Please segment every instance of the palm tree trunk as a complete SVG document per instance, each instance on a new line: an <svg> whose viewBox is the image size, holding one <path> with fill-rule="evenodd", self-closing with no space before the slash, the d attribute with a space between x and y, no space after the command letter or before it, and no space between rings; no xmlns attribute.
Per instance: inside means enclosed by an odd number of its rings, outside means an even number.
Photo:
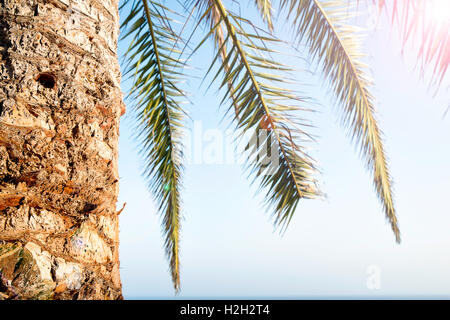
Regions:
<svg viewBox="0 0 450 320"><path fill-rule="evenodd" d="M116 204L118 192L118 149L119 119L124 110L120 82L120 72L117 55L118 24L118 0L0 0L0 281L0 298L45 299L122 299L118 254L118 214Z"/></svg>

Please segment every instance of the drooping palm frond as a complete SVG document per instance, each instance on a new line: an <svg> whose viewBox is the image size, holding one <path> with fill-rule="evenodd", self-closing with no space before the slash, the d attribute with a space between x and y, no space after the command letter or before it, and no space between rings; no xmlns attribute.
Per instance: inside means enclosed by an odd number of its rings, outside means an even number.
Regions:
<svg viewBox="0 0 450 320"><path fill-rule="evenodd" d="M170 262L170 269L175 290L179 291L180 283L179 244L180 236L180 195L182 166L181 159L183 116L183 111L180 105L185 94L178 88L184 63L179 60L180 52L177 48L178 37L171 28L171 21L167 16L168 9L151 0L133 0L124 2L123 6L131 4L131 8L122 25L125 38L132 37L131 44L126 54L127 61L126 74L134 74L133 86L130 95L133 99L138 131L138 137L141 142L141 153L145 159L145 174L148 179L150 189L159 205L159 211L163 217L163 231L165 235L165 247L167 256Z"/></svg>
<svg viewBox="0 0 450 320"><path fill-rule="evenodd" d="M287 226L300 199L305 198L313 198L319 195L313 175L315 170L312 160L302 152L299 142L308 137L302 130L296 114L302 110L298 103L303 101L293 91L283 88L287 80L280 73L291 69L269 57L272 50L268 48L280 41L275 38L247 30L254 28L251 23L227 10L221 0L203 0L208 2L205 10L215 10L213 27L207 36L217 40L218 29L222 35L210 71L215 64L218 68L213 80L214 82L222 74L221 87L228 86L223 101L228 99L235 108L237 129L244 135L249 133L253 137L247 145L249 154L248 168L254 180L258 180L261 188L267 191L266 201L268 205L274 208L275 224ZM270 150L270 160L277 163L267 163L266 150ZM250 27L244 30L244 24ZM206 13L201 12L202 17Z"/></svg>
<svg viewBox="0 0 450 320"><path fill-rule="evenodd" d="M263 19L266 23L270 31L273 31L273 23L272 21L273 9L272 5L271 0L255 0L255 3Z"/></svg>
<svg viewBox="0 0 450 320"><path fill-rule="evenodd" d="M400 29L404 47L408 42L418 46L417 56L421 63L421 70L423 75L425 69L430 65L432 72L431 82L436 84L438 89L449 69L450 61L450 12L447 12L447 18L445 18L445 10L450 10L449 3L444 0L395 0L387 2L384 0L372 0L372 3L377 4L380 10L385 9L390 12L392 24L397 23ZM443 11L442 15L444 18L440 19L433 15Z"/></svg>
<svg viewBox="0 0 450 320"><path fill-rule="evenodd" d="M292 17L295 30L298 37L298 42L304 41L308 47L311 57L323 64L323 73L327 78L339 102L342 112L344 125L351 129L352 139L356 139L366 161L366 165L372 174L376 191L384 209L385 214L395 235L397 242L400 242L400 236L394 204L390 176L382 139L382 134L376 119L373 98L369 90L371 83L364 71L365 67L360 61L361 55L355 35L357 30L345 23L346 16L349 12L346 1L332 0L281 0L281 8L288 9L288 16Z"/></svg>
<svg viewBox="0 0 450 320"><path fill-rule="evenodd" d="M221 18L219 10L217 9L212 0L193 0L193 4L194 8L196 8L198 12L203 13L200 17L197 26L204 21L206 22L208 28L213 35L214 39L214 44L219 53L219 55L223 63L223 67L226 73L230 68L226 59L227 47L224 36L225 34L224 27L221 23ZM238 116L238 107L235 102L234 91L231 81L228 80L227 83L229 92L231 92L231 96L233 103L236 118Z"/></svg>

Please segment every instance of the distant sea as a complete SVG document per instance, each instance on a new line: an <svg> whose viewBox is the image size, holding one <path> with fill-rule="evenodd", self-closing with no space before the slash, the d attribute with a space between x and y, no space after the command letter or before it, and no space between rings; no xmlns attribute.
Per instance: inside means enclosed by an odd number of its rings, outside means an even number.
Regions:
<svg viewBox="0 0 450 320"><path fill-rule="evenodd" d="M203 296L196 297L192 296L184 296L182 297L178 296L156 297L148 297L136 296L138 297L124 296L125 300L450 300L450 295L385 295L373 295L369 296L285 296L283 297L277 296L272 297L268 296L261 297L237 296L211 297Z"/></svg>

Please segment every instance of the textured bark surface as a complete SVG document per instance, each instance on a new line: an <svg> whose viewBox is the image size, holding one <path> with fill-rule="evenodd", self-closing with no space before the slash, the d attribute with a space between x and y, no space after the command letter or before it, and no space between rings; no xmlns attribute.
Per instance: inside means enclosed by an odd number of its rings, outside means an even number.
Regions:
<svg viewBox="0 0 450 320"><path fill-rule="evenodd" d="M119 118L124 109L120 87L120 71L117 58L118 18L118 0L0 0L0 281L0 298L43 299L121 299L118 252L118 213L116 209L118 190L118 142Z"/></svg>

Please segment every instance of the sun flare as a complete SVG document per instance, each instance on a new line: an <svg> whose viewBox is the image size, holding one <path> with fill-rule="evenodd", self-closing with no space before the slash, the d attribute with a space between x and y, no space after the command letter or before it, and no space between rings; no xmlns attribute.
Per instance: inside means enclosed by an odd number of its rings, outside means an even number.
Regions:
<svg viewBox="0 0 450 320"><path fill-rule="evenodd" d="M450 0L393 0L393 21L396 17L399 23L404 45L408 42L418 47L418 57L422 64L422 71L424 71L426 65L432 65L431 70L433 81L439 87L450 69Z"/></svg>
<svg viewBox="0 0 450 320"><path fill-rule="evenodd" d="M450 0L430 0L426 2L426 19L433 24L448 24L450 21Z"/></svg>

